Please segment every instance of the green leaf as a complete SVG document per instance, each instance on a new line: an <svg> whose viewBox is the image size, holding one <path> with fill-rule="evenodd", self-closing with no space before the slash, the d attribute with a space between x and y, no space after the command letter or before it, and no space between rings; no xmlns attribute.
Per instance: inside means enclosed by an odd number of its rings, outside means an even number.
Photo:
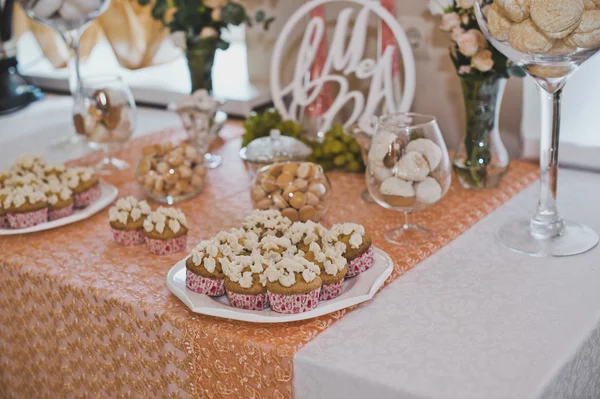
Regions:
<svg viewBox="0 0 600 399"><path fill-rule="evenodd" d="M247 20L247 16L244 7L240 4L229 2L221 10L221 18L226 24L230 24L235 26L239 25L243 23Z"/></svg>
<svg viewBox="0 0 600 399"><path fill-rule="evenodd" d="M217 41L216 47L219 49L223 50L227 50L228 49L230 44L226 41L220 38Z"/></svg>
<svg viewBox="0 0 600 399"><path fill-rule="evenodd" d="M150 0L138 0L138 2L141 6L145 6L149 4L150 4Z"/></svg>
<svg viewBox="0 0 600 399"><path fill-rule="evenodd" d="M261 10L258 10L255 15L255 18L256 22L262 22L264 19L265 21L266 16L265 12Z"/></svg>

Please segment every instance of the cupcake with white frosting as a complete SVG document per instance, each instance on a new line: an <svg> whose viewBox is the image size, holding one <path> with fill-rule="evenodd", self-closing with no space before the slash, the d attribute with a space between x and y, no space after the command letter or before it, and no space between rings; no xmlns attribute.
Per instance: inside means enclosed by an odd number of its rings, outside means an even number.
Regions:
<svg viewBox="0 0 600 399"><path fill-rule="evenodd" d="M76 167L72 168L68 168L61 176L61 178L66 185L71 189L74 195L74 207L78 209L85 207L99 199L101 195L101 190L99 182L99 177L95 174L94 169L86 167Z"/></svg>
<svg viewBox="0 0 600 399"><path fill-rule="evenodd" d="M288 228L292 225L292 221L288 218L283 216L278 210L255 210L246 218L243 224L244 230L253 232L261 238L268 235L282 236Z"/></svg>
<svg viewBox="0 0 600 399"><path fill-rule="evenodd" d="M48 183L43 186L44 191L47 197L48 203L48 221L52 221L72 215L74 202L72 191L65 185L56 179L51 179Z"/></svg>
<svg viewBox="0 0 600 399"><path fill-rule="evenodd" d="M47 222L48 218L48 204L46 195L40 187L32 186L26 186L13 188L7 193L6 197L3 201L3 207L5 211L11 228L18 229L30 227Z"/></svg>
<svg viewBox="0 0 600 399"><path fill-rule="evenodd" d="M346 248L343 243L337 242L335 246L327 245L322 247L316 242L312 242L309 247L309 251L305 253L304 257L318 266L321 270L320 276L323 282L320 294L320 300L327 300L335 298L341 295L343 291L344 281L348 271L347 262L343 255Z"/></svg>
<svg viewBox="0 0 600 399"><path fill-rule="evenodd" d="M283 257L278 262L271 264L265 269L264 273L270 306L273 311L281 313L294 314L305 312L315 309L318 305L322 282L320 277L321 271L318 266L301 256L296 255Z"/></svg>
<svg viewBox="0 0 600 399"><path fill-rule="evenodd" d="M310 221L305 222L296 222L286 231L285 236L291 240L292 244L296 245L298 249L304 252L308 252L310 246L314 241L321 246L322 237L327 233L327 229L320 224Z"/></svg>
<svg viewBox="0 0 600 399"><path fill-rule="evenodd" d="M225 277L222 266L222 259L227 259L222 253L219 243L214 239L201 241L192 251L190 255L186 260L186 287L194 292L211 296L220 296L225 294L224 279Z"/></svg>
<svg viewBox="0 0 600 399"><path fill-rule="evenodd" d="M347 277L353 277L369 269L374 263L374 252L372 246L372 242L371 238L362 225L353 223L344 223L334 225L330 230L330 235L327 243L331 245L336 245L336 241L344 243L346 247L343 255L348 262L348 268Z"/></svg>
<svg viewBox="0 0 600 399"><path fill-rule="evenodd" d="M156 211L150 213L143 222L144 234L146 243L150 252L159 255L167 255L179 252L185 249L187 242L187 234L188 230L186 217L182 211L176 208L159 207Z"/></svg>
<svg viewBox="0 0 600 399"><path fill-rule="evenodd" d="M17 159L11 166L12 171L18 174L23 174L29 172L34 173L38 175L42 174L46 163L42 157L34 154L24 154Z"/></svg>
<svg viewBox="0 0 600 399"><path fill-rule="evenodd" d="M226 292L230 305L237 308L252 310L263 310L269 306L269 302L266 285L267 283L264 272L268 265L268 260L256 249L249 255L243 255L235 257L232 262L226 259L222 259L223 270L225 277L224 284Z"/></svg>
<svg viewBox="0 0 600 399"><path fill-rule="evenodd" d="M9 188L0 188L0 229L3 229L10 228L10 225L8 221L7 213L5 209L3 204L10 190Z"/></svg>
<svg viewBox="0 0 600 399"><path fill-rule="evenodd" d="M115 241L119 244L128 246L135 245L140 245L145 243L144 228L143 223L152 210L146 201L138 201L134 196L128 196L118 200L114 206L109 209L109 221Z"/></svg>

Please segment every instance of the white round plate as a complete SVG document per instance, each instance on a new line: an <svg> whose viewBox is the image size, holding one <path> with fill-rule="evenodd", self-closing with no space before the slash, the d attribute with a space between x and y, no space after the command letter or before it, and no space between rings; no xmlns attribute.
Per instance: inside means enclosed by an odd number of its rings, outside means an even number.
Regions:
<svg viewBox="0 0 600 399"><path fill-rule="evenodd" d="M118 194L118 189L114 186L101 181L100 182L101 194L100 198L85 208L80 210L75 210L73 215L27 228L19 229L0 229L0 236L23 234L47 230L52 229L86 219L100 211L112 203L116 198Z"/></svg>
<svg viewBox="0 0 600 399"><path fill-rule="evenodd" d="M314 318L370 300L393 271L393 263L390 257L380 249L374 248L375 263L370 269L353 278L345 279L343 295L329 301L321 301L316 309L298 314L283 314L275 312L268 308L261 311L254 311L235 308L230 306L225 295L216 298L194 292L186 288L185 279L186 273L185 258L172 267L167 276L167 286L173 294L177 296L180 300L194 312L217 317L256 323L276 323L296 321Z"/></svg>

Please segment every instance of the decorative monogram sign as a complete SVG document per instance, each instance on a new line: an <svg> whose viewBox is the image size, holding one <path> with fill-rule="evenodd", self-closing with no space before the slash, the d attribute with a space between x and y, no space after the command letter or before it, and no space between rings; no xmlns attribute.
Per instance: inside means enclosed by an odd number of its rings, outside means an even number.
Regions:
<svg viewBox="0 0 600 399"><path fill-rule="evenodd" d="M275 45L271 66L271 93L275 106L285 118L296 120L302 116L303 109L313 103L325 85L335 85L337 94L329 108L322 115L320 131L328 131L339 112L347 106L351 107L350 117L342 123L346 128L356 123L365 131L373 133L373 119L382 103L387 112L405 112L409 110L413 100L415 88L415 66L411 48L404 31L396 19L376 0L314 0L306 3L296 11L286 23ZM317 55L320 43L326 37L326 28L324 19L319 17L311 18L308 22L298 52L291 82L284 85L281 81L281 70L285 47L289 40L293 28L299 23L305 24L306 18L318 6L340 2L357 4L362 7L357 11L356 7L347 7L340 12L329 45L328 53L318 76L311 76L310 70ZM367 33L369 18L373 15L387 24L393 35L402 58L403 68L403 87L398 90L398 80L394 57L398 57L395 46L391 45L384 47L376 59L366 58ZM350 89L349 79L352 75L361 80L370 80L370 87L366 93Z"/></svg>

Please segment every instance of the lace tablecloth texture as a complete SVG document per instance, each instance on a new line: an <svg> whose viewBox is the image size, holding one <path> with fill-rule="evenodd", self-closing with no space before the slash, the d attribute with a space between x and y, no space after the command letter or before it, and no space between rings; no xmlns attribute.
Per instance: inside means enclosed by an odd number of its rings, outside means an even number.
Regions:
<svg viewBox="0 0 600 399"><path fill-rule="evenodd" d="M241 398L292 398L292 357L300 348L352 309L347 309L312 320L282 324L252 324L193 314L165 287L165 274L185 253L163 257L153 256L143 247L121 247L112 240L106 210L89 219L53 230L21 236L2 237L0 244L0 397L63 397L78 396ZM388 283L452 240L536 179L537 171L533 164L514 162L500 189L476 192L463 190L455 182L443 201L430 209L415 214L416 221L435 231L438 237L427 245L411 248L390 245L382 237L386 229L401 224L402 215L361 201L360 194L365 185L363 176L333 172L329 174L333 187L333 205L323 221L326 225L341 221L352 221L364 224L373 237L374 244L388 253L395 261L394 271ZM217 152L224 157L223 166L209 172L207 186L199 197L180 205L190 224L188 251L200 240L208 238L220 230L237 226L252 209L249 194L250 177L238 156L240 127L232 123L225 128ZM183 137L181 130L167 130L129 142L118 154L135 166L142 146L169 139L176 141ZM133 168L105 180L118 186L121 195L143 196L134 179Z"/></svg>

